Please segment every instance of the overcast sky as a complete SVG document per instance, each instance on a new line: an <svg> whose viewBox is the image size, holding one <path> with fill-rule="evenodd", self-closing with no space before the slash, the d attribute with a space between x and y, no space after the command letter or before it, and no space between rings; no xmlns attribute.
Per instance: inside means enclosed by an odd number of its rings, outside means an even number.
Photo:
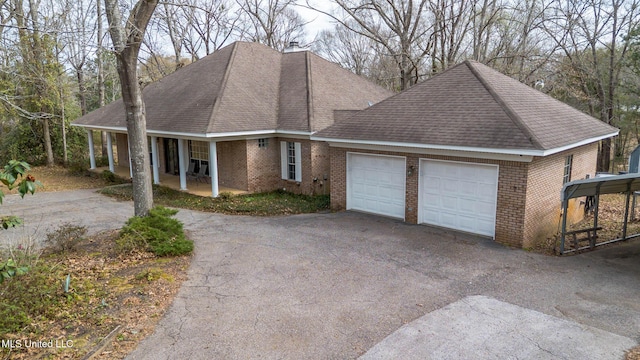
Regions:
<svg viewBox="0 0 640 360"><path fill-rule="evenodd" d="M305 6L297 6L296 9L301 16L307 21L311 21L306 26L307 38L306 42L311 42L320 31L332 28L334 25L331 18L323 14L307 8L306 7L306 0L299 0L298 3ZM328 12L335 6L332 2L325 0L309 0L310 4L323 10ZM305 43L300 45L306 45Z"/></svg>

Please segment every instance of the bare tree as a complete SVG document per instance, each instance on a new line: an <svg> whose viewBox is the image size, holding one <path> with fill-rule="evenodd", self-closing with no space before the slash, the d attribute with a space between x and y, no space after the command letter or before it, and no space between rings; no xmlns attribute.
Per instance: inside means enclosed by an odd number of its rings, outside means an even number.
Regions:
<svg viewBox="0 0 640 360"><path fill-rule="evenodd" d="M638 23L638 8L640 0L615 0L608 2L597 0L584 1L580 0L555 0L549 8L546 29L551 39L560 47L563 57L563 71L560 76L565 77L568 93L586 103L589 113L608 124L615 124L615 103L622 67L626 60L629 39L622 36L629 33ZM611 147L611 139L606 139L600 142L597 171L610 171Z"/></svg>
<svg viewBox="0 0 640 360"><path fill-rule="evenodd" d="M12 5L19 37L20 50L24 75L29 77L28 81L33 89L29 106L32 118L40 118L43 130L43 139L47 166L53 166L54 158L50 130L50 119L54 116L50 105L46 100L51 94L55 94L55 85L50 82L47 74L51 74L51 65L56 66L47 58L49 51L49 39L40 32L42 24L39 17L40 0L28 0L28 11L25 12L23 0L15 0ZM25 111L28 108L15 105ZM22 115L28 115L24 111Z"/></svg>
<svg viewBox="0 0 640 360"><path fill-rule="evenodd" d="M144 102L137 74L138 56L146 29L158 3L158 0L139 0L131 10L128 20L124 23L116 0L105 0L105 11L109 25L109 29L117 61L117 65L126 117L131 162L133 177L133 189L134 211L136 216L147 216L153 205L153 198L146 131L146 118Z"/></svg>
<svg viewBox="0 0 640 360"><path fill-rule="evenodd" d="M428 0L390 0L386 1L366 0L334 0L340 9L340 13L330 13L317 8L307 2L308 7L329 16L350 30L367 37L380 44L387 54L395 58L400 74L400 90L406 89L416 83L420 76L419 72L423 61L432 49L432 41L433 25L428 22L426 17Z"/></svg>
<svg viewBox="0 0 640 360"><path fill-rule="evenodd" d="M290 41L303 39L304 35L304 28L306 23L293 7L297 0L237 0L238 4L248 20L249 28L243 30L242 37L250 41L259 42L276 49L281 50L287 46Z"/></svg>
<svg viewBox="0 0 640 360"><path fill-rule="evenodd" d="M330 60L339 64L343 67L350 70L356 74L366 77L380 85L391 90L397 90L397 67L392 56L387 55L386 51L377 43L368 37L352 31L338 23L333 30L325 30L320 33L312 43L312 47L313 51Z"/></svg>

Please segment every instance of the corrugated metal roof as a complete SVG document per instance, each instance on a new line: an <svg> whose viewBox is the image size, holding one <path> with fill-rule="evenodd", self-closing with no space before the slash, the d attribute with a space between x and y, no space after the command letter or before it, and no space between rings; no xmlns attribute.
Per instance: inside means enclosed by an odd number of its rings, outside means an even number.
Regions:
<svg viewBox="0 0 640 360"><path fill-rule="evenodd" d="M599 177L588 179L577 180L565 184L561 192L561 201L584 196L594 196L600 194L612 194L625 192L629 190L632 191L640 191L640 174L635 173L633 174L618 175L603 177Z"/></svg>

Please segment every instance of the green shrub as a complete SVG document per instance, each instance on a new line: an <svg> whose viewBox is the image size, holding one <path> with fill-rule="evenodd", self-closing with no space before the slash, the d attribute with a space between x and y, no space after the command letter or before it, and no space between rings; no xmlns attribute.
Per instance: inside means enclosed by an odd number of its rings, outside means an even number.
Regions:
<svg viewBox="0 0 640 360"><path fill-rule="evenodd" d="M109 170L104 170L101 174L102 179L106 180L105 181L113 183L117 182L117 179L115 174Z"/></svg>
<svg viewBox="0 0 640 360"><path fill-rule="evenodd" d="M69 162L67 166L71 174L78 176L85 175L88 173L89 167L89 161L87 158L79 156L70 161Z"/></svg>
<svg viewBox="0 0 640 360"><path fill-rule="evenodd" d="M74 251L78 243L82 241L87 232L87 228L83 226L72 225L71 223L64 223L59 228L52 232L47 234L47 245L51 247L55 251L59 252Z"/></svg>
<svg viewBox="0 0 640 360"><path fill-rule="evenodd" d="M121 251L125 251L134 249L147 250L152 252L158 256L175 256L189 253L193 251L193 242L185 237L182 223L172 217L179 211L162 207L154 207L146 217L134 217L130 218L122 229L120 236L116 243Z"/></svg>

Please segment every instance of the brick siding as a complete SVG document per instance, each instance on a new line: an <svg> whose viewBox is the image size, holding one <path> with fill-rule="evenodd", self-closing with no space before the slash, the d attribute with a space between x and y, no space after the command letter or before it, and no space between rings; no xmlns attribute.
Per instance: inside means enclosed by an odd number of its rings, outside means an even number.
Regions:
<svg viewBox="0 0 640 360"><path fill-rule="evenodd" d="M311 168L312 178L317 180L312 182L312 194L329 194L331 186L330 177L330 160L329 147L328 143L312 141L311 144Z"/></svg>
<svg viewBox="0 0 640 360"><path fill-rule="evenodd" d="M531 247L558 232L561 226L561 210L560 195L563 184L563 179L565 160L568 155L573 155L571 175L571 181L583 179L588 175L594 178L597 158L597 143L593 143L542 158L536 157L529 166L529 173L527 181L526 215L525 219L523 248ZM583 208L580 199L573 199L569 202L568 215L568 225L580 220L583 216Z"/></svg>
<svg viewBox="0 0 640 360"><path fill-rule="evenodd" d="M425 155L420 154L349 149L331 147L330 152L331 176L332 183L331 192L331 205L333 210L342 210L346 208L346 152L352 152L402 156L406 157L406 167L414 166L413 175L407 177L405 201L405 222L418 223L418 203L419 159L433 159L476 163L495 164L499 166L498 190L496 217L495 240L503 244L516 247L529 247L541 238L553 234L557 229L560 207L560 193L565 157L573 153L572 180L583 178L587 174L594 175L597 145L593 144L543 158L534 158L532 163L447 156ZM576 201L570 210L570 221L580 220L582 214Z"/></svg>
<svg viewBox="0 0 640 360"><path fill-rule="evenodd" d="M280 171L280 142L275 138L267 138L267 142L266 147L259 148L258 139L246 140L246 158L248 182L248 191L253 192L263 192L277 189L280 183L281 172Z"/></svg>
<svg viewBox="0 0 640 360"><path fill-rule="evenodd" d="M237 141L225 141L217 142L216 146L217 150L218 172L219 185L230 188L248 191L247 148L247 140L239 140Z"/></svg>

